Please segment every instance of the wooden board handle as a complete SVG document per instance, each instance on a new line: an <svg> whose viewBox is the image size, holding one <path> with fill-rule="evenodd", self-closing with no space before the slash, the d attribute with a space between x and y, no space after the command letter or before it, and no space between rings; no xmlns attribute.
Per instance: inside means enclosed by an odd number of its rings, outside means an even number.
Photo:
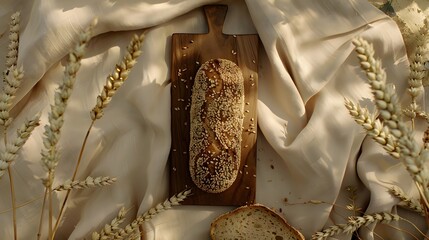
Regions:
<svg viewBox="0 0 429 240"><path fill-rule="evenodd" d="M205 7L204 5L204 10L207 22L208 30L208 34L217 35L222 35L223 33L222 31L228 7L227 5L206 5Z"/></svg>

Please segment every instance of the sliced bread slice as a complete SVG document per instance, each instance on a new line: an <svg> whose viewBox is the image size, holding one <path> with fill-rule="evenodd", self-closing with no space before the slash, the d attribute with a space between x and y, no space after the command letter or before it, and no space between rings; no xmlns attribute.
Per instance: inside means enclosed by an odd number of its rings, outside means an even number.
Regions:
<svg viewBox="0 0 429 240"><path fill-rule="evenodd" d="M304 240L304 236L299 231L288 224L285 219L274 211L260 204L255 204L253 205L243 206L220 216L212 222L210 232L211 240L244 240L248 239L257 240Z"/></svg>

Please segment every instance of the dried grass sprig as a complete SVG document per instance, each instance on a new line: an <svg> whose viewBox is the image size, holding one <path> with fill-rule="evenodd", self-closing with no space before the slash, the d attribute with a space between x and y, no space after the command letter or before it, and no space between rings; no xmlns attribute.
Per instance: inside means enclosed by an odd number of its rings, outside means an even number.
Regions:
<svg viewBox="0 0 429 240"><path fill-rule="evenodd" d="M98 187L105 186L113 184L117 180L116 178L108 177L109 176L102 177L98 177L94 178L89 176L86 179L81 181L77 180L78 181L67 180L62 184L58 186L53 189L55 191L64 191L74 189L85 189L94 187Z"/></svg>
<svg viewBox="0 0 429 240"><path fill-rule="evenodd" d="M147 221L151 219L156 215L174 206L180 205L180 202L184 201L191 194L191 190L186 190L178 194L171 197L163 202L156 205L156 207L150 209L146 212L138 217L133 221L129 224L123 228L119 229L114 235L114 239L123 239L135 233L138 229L140 225Z"/></svg>
<svg viewBox="0 0 429 240"><path fill-rule="evenodd" d="M9 39L8 52L6 58L6 69L5 71L9 70L10 68L17 65L18 54L19 40L20 19L20 12L18 11L11 15L11 19L9 25Z"/></svg>
<svg viewBox="0 0 429 240"><path fill-rule="evenodd" d="M116 92L123 84L128 77L131 70L136 63L137 58L141 55L141 46L144 39L144 34L140 35L134 35L132 40L129 44L127 48L127 52L120 63L116 65L115 71L107 77L106 82L101 92L96 101L96 105L90 113L91 119L94 120L101 118L103 115L103 111L110 101L112 97Z"/></svg>
<svg viewBox="0 0 429 240"><path fill-rule="evenodd" d="M351 115L359 125L361 125L374 140L378 143L392 156L399 159L399 147L396 139L390 134L389 129L385 126L383 124L379 119L375 119L375 116L371 115L367 109L362 107L358 104L353 103L351 100L345 98L345 105Z"/></svg>
<svg viewBox="0 0 429 240"><path fill-rule="evenodd" d="M389 190L390 193L394 196L401 200L398 205L409 209L414 211L418 213L423 216L425 215L424 210L423 210L420 202L416 199L411 198L405 194L405 193L400 187L396 186L392 186Z"/></svg>
<svg viewBox="0 0 429 240"><path fill-rule="evenodd" d="M341 234L351 234L363 226L368 226L368 225L376 222L385 224L389 223L393 221L397 221L401 218L398 215L385 212L380 212L382 213L377 213L360 216L355 216L349 217L347 223L341 224L333 225L319 232L314 233L312 236L312 240L321 240L326 239L329 237Z"/></svg>
<svg viewBox="0 0 429 240"><path fill-rule="evenodd" d="M128 211L123 207L122 207L119 212L117 216L109 223L111 224L106 224L100 232L101 233L95 232L92 233L92 240L106 240L111 239L114 237L114 233L118 230L119 230L119 226L124 222L125 218L126 215Z"/></svg>
<svg viewBox="0 0 429 240"><path fill-rule="evenodd" d="M39 124L40 114L36 114L32 119L25 121L17 130L16 138L6 145L6 148L0 152L0 179L10 165L16 160L18 151L20 150L29 138L32 132Z"/></svg>

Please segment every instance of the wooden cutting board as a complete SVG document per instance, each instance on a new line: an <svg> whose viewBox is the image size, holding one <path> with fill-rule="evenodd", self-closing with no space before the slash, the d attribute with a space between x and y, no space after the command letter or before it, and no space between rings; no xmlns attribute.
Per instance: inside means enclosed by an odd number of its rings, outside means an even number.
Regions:
<svg viewBox="0 0 429 240"><path fill-rule="evenodd" d="M257 122L256 110L258 79L258 50L259 38L257 34L243 35L225 35L222 31L227 9L225 5L203 6L208 26L208 33L196 34L176 33L172 35L171 93L171 126L172 142L170 154L170 196L186 189L192 188L193 195L187 198L183 203L189 205L227 205L238 206L254 203L256 187L256 144ZM224 192L215 194L202 191L195 185L191 179L189 167L190 118L191 94L195 76L202 63L215 58L227 59L236 63L243 73L245 94L245 114L243 123L241 160L239 173L236 180L232 186Z"/></svg>

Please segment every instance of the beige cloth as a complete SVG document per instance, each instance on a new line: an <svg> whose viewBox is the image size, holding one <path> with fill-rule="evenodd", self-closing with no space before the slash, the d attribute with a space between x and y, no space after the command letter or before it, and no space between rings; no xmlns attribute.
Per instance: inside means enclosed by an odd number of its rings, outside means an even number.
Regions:
<svg viewBox="0 0 429 240"><path fill-rule="evenodd" d="M77 38L79 32L95 17L99 18L96 35L90 44L77 77L75 88L65 115L65 122L60 143L62 157L58 166L56 184L70 178L80 146L90 122L89 112L92 108L107 76L121 57L132 35L149 27L143 47L143 53L129 78L105 111L105 116L96 123L90 136L78 177L107 175L117 177L119 182L101 189L78 191L72 193L63 223L58 232L58 239L89 239L92 231L98 230L116 215L121 206L130 207L129 217L143 212L168 197L168 157L170 146L170 84L165 85L170 76L170 38L173 33L199 33L207 31L201 5L221 2L230 5L223 32L231 34L258 33L262 43L260 50L258 116L259 121L256 201L281 211L287 220L307 237L325 226L343 222L351 213L340 206L349 205L347 186L358 188L357 203L366 213L397 210L393 206L396 202L387 192L387 187L396 184L411 192L413 186L401 164L387 156L350 117L344 105L344 97L370 106L370 91L359 66L351 41L355 36L362 36L374 43L376 53L382 60L390 80L402 94L405 88L408 62L400 33L394 22L365 0L268 0L225 1L207 0L196 1L174 0L167 1L145 0L62 1L46 0L21 1L7 0L0 3L0 56L5 56L7 49L7 26L11 13L21 9L22 22L19 61L25 68L25 79L16 99L20 102L14 108L17 124L41 110L43 126L47 121L47 115L54 91L61 79L67 53ZM40 177L44 174L39 162L43 127L38 127L24 148L21 157L14 166L18 204L33 201L18 209L19 239L35 239L43 193ZM158 215L146 225L147 239L180 240L207 239L211 220L233 207L181 206ZM10 203L7 177L0 180L0 239L12 239ZM380 227L376 231L387 239L396 238L400 232ZM374 239L373 225L361 230L361 239ZM337 204L288 204L305 202L311 200L319 200ZM339 239L351 239L349 235Z"/></svg>

